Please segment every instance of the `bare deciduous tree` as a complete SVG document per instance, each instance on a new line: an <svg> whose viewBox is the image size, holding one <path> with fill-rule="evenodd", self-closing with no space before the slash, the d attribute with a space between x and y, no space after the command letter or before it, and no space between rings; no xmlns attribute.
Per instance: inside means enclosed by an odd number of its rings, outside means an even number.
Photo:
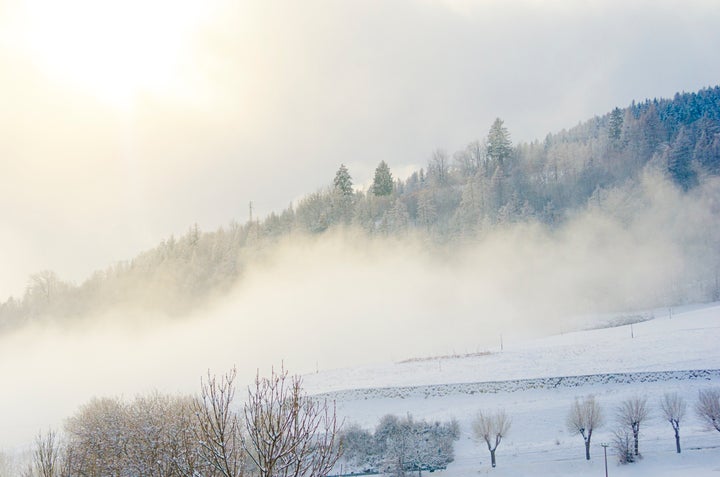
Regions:
<svg viewBox="0 0 720 477"><path fill-rule="evenodd" d="M59 442L55 431L50 430L45 434L40 433L36 438L33 453L33 464L35 473L41 477L56 477L60 471L59 458Z"/></svg>
<svg viewBox="0 0 720 477"><path fill-rule="evenodd" d="M660 402L660 405L664 418L672 425L674 432L676 444L676 452L681 453L680 437L679 433L680 423L684 416L686 411L686 404L683 398L676 393L665 393Z"/></svg>
<svg viewBox="0 0 720 477"><path fill-rule="evenodd" d="M634 442L634 455L639 456L639 437L640 425L647 420L649 413L646 397L633 397L622 402L618 410L617 418L620 424L631 429Z"/></svg>
<svg viewBox="0 0 720 477"><path fill-rule="evenodd" d="M570 432L574 435L580 435L584 438L586 460L590 460L590 447L592 435L594 430L603 424L603 419L602 410L592 394L581 402L576 399L567 417L567 426Z"/></svg>
<svg viewBox="0 0 720 477"><path fill-rule="evenodd" d="M279 373L273 369L269 378L261 378L257 374L254 389L248 389L248 400L244 408L246 433L243 437L243 446L256 467L261 477L311 477L327 475L340 457L341 449L336 439L338 435L339 427L334 406L329 406L327 402L314 400L304 395L301 388L301 378L297 376L290 377L282 367Z"/></svg>
<svg viewBox="0 0 720 477"><path fill-rule="evenodd" d="M204 461L216 472L223 477L237 477L243 475L244 469L244 456L242 450L240 425L237 414L232 408L235 394L234 382L237 374L236 368L232 368L229 372L219 378L208 373L207 380L201 382L201 396L195 403L195 413L198 419L197 438L199 440Z"/></svg>
<svg viewBox="0 0 720 477"><path fill-rule="evenodd" d="M495 452L502 439L510 429L511 420L503 409L495 413L484 413L480 411L472 424L473 431L476 437L484 440L488 447L491 457L491 463L492 467L496 467L496 459Z"/></svg>
<svg viewBox="0 0 720 477"><path fill-rule="evenodd" d="M695 409L698 416L706 425L710 429L714 429L720 432L720 390L716 389L708 389L699 391L698 400Z"/></svg>

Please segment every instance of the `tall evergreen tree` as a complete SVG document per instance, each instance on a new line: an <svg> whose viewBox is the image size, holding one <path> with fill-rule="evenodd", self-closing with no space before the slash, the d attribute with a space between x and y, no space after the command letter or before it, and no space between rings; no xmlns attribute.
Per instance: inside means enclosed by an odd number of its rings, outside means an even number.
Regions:
<svg viewBox="0 0 720 477"><path fill-rule="evenodd" d="M505 162L512 155L512 145L510 139L509 133L503 122L500 118L496 118L490 129L487 140L487 156L489 160L493 161L502 168Z"/></svg>
<svg viewBox="0 0 720 477"><path fill-rule="evenodd" d="M690 134L686 128L682 125L674 142L668 151L667 164L668 171L673 181L685 190L687 190L694 186L697 180L696 174L692 167L693 151L694 145Z"/></svg>
<svg viewBox="0 0 720 477"><path fill-rule="evenodd" d="M382 160L375 170L374 180L372 186L372 190L375 196L386 196L391 194L393 190L394 184L393 178L388 165Z"/></svg>
<svg viewBox="0 0 720 477"><path fill-rule="evenodd" d="M610 114L608 130L608 137L612 146L616 148L621 145L621 141L624 117L623 112L620 108L616 107Z"/></svg>
<svg viewBox="0 0 720 477"><path fill-rule="evenodd" d="M336 174L333 182L334 190L342 196L353 196L353 183L347 167L342 163Z"/></svg>

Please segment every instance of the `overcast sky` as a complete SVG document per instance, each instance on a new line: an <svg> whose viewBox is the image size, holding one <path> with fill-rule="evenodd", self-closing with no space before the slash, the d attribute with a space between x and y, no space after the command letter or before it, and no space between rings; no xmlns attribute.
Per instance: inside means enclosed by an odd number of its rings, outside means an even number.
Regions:
<svg viewBox="0 0 720 477"><path fill-rule="evenodd" d="M205 231L248 216L248 201L253 201L259 214L265 214L329 183L341 162L347 164L357 184L366 183L379 160L386 160L397 177L425 164L436 147L454 151L485 135L495 116L503 118L515 142L532 140L631 102L717 84L720 77L720 9L715 1L601 1L339 0L198 2L128 0L124 2L0 0L0 299L20 294L30 273L49 268L78 283L93 270L127 258L196 223Z"/></svg>

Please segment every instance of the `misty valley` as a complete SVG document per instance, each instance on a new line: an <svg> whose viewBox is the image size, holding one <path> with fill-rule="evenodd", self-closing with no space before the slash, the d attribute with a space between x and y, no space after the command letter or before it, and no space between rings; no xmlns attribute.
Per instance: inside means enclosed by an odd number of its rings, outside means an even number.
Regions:
<svg viewBox="0 0 720 477"><path fill-rule="evenodd" d="M501 475L601 475L609 459L613 475L708 475L716 471L720 438L720 355L718 351L720 301L720 86L631 104L531 142L512 143L511 127L499 118L462 150L433 150L426 165L400 178L390 158L379 162L368 185L355 184L352 170L343 163L318 180L322 187L265 216L237 219L215 230L204 231L196 224L133 257L98 270L77 284L48 269L30 275L25 292L0 302L0 373L6 382L0 414L0 476L102 476L129 477L409 475L431 472L448 477L486 473ZM43 396L43 405L27 408L27 396Z"/></svg>

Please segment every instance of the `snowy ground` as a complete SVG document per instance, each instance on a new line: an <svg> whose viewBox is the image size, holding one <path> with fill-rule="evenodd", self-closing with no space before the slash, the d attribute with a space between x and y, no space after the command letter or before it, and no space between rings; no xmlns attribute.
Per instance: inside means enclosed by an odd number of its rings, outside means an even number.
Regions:
<svg viewBox="0 0 720 477"><path fill-rule="evenodd" d="M720 306L714 305L677 312L633 325L632 330L627 326L565 334L525 343L507 343L503 351L475 357L438 359L319 373L305 377L305 388L314 393L324 393L336 400L339 413L349 422L356 422L368 428L374 427L380 417L388 413L443 420L455 417L461 422L462 437L456 444L456 459L445 471L433 473L439 477L456 477L490 473L500 476L577 475L605 475L601 443L610 441L615 424L615 409L622 400L635 396L647 396L652 411L651 418L641 429L640 448L643 458L639 463L619 467L611 453L608 457L609 475L658 476L720 476L720 433L704 429L692 410L699 389L720 386ZM593 435L592 460L585 462L582 437L569 435L565 427L565 418L574 398L594 393L604 410L607 424ZM504 408L514 419L511 432L498 448L498 467L491 470L487 449L471 438L470 423L478 410ZM658 400L666 392L678 392L688 401L689 409L681 428L683 454L676 455L672 428L660 416ZM647 371L698 370L715 370L699 373L647 373ZM596 375L592 377L559 381L537 378Z"/></svg>

